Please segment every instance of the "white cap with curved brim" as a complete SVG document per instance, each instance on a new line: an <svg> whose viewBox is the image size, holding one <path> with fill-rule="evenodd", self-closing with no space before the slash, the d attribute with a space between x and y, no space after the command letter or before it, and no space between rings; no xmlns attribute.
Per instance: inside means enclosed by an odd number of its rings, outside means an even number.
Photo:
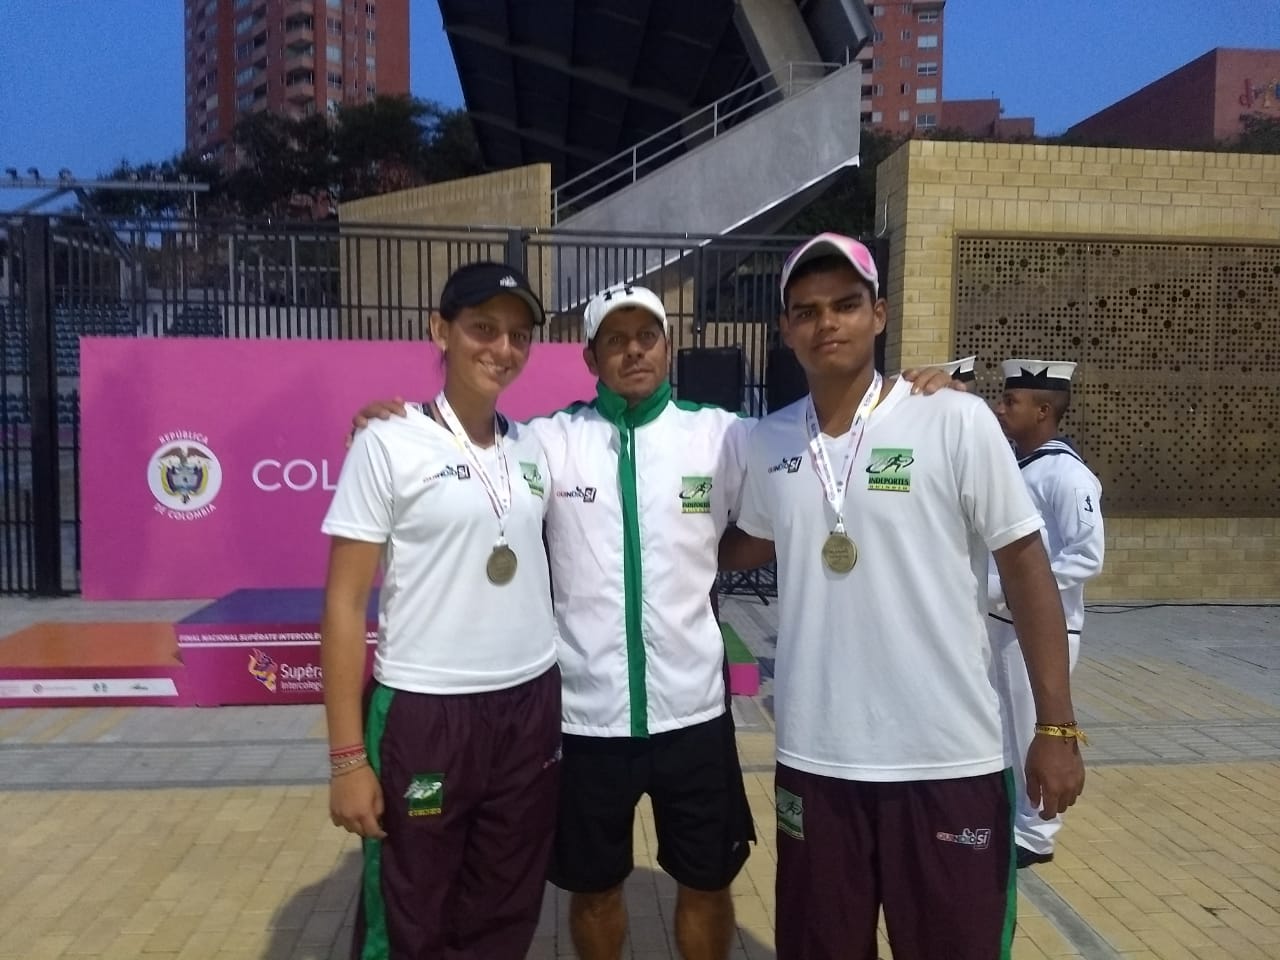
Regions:
<svg viewBox="0 0 1280 960"><path fill-rule="evenodd" d="M1077 364L1073 362L1023 359L1010 359L1002 362L1002 369L1005 380L1004 389L1026 389L1066 391L1070 389L1070 381Z"/></svg>
<svg viewBox="0 0 1280 960"><path fill-rule="evenodd" d="M950 375L951 379L967 382L974 381L976 377L975 367L976 363L976 355L956 360L948 363L938 365L939 369Z"/></svg>
<svg viewBox="0 0 1280 960"><path fill-rule="evenodd" d="M618 284L603 291L592 298L587 305L584 314L584 332L586 341L591 342L607 316L614 311L621 308L639 308L650 312L661 322L665 332L669 332L669 326L664 305L659 297L650 289L632 284Z"/></svg>

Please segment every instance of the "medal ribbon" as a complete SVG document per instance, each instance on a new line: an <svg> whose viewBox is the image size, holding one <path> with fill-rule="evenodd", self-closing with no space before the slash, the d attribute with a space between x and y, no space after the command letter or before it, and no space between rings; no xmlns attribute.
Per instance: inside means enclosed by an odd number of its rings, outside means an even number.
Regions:
<svg viewBox="0 0 1280 960"><path fill-rule="evenodd" d="M467 455L488 496L499 522L499 537L497 546L505 545L505 524L511 509L512 491L509 468L503 447L503 440L500 424L495 416L494 431L494 440L499 468L499 483L495 484L482 463L478 453L447 400L442 390L435 400L435 404L446 426Z"/></svg>
<svg viewBox="0 0 1280 960"><path fill-rule="evenodd" d="M843 518L845 495L853 466L859 451L868 418L878 402L883 380L880 372L876 371L869 386L856 411L850 430L852 435L846 448L845 459L839 475L834 473L820 426L811 393L806 402L806 425L808 430L813 467L823 487L824 495L838 518L834 533L845 534Z"/></svg>

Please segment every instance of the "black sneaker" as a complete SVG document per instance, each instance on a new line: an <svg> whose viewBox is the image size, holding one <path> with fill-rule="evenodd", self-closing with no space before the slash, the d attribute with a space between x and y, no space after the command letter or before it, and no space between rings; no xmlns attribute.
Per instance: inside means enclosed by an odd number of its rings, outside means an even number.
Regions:
<svg viewBox="0 0 1280 960"><path fill-rule="evenodd" d="M1051 862L1054 856L1053 853L1043 854L1036 853L1019 845L1016 845L1016 863L1017 869L1022 869L1037 865Z"/></svg>

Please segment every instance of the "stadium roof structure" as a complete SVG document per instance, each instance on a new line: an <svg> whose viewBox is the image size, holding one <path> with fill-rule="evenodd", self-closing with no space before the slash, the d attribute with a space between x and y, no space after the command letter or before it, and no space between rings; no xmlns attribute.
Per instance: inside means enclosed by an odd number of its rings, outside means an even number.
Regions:
<svg viewBox="0 0 1280 960"><path fill-rule="evenodd" d="M439 0L444 27L450 42L466 102L486 164L498 168L549 161L555 183L571 179L771 71L760 42L754 37L765 21L744 15L743 7L796 3L809 35L803 41L825 60L850 58L870 34L870 19L859 0L588 0Z"/></svg>

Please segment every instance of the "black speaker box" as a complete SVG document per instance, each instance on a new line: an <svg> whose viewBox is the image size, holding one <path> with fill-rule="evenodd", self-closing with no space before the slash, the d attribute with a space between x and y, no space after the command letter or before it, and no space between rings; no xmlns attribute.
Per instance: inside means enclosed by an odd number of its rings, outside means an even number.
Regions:
<svg viewBox="0 0 1280 960"><path fill-rule="evenodd" d="M744 354L738 346L723 347L681 348L677 355L677 384L680 399L696 403L715 405L736 413L742 409L745 383Z"/></svg>
<svg viewBox="0 0 1280 960"><path fill-rule="evenodd" d="M790 348L782 345L771 347L767 355L766 372L766 402L770 412L776 411L804 397L809 392L803 369Z"/></svg>

